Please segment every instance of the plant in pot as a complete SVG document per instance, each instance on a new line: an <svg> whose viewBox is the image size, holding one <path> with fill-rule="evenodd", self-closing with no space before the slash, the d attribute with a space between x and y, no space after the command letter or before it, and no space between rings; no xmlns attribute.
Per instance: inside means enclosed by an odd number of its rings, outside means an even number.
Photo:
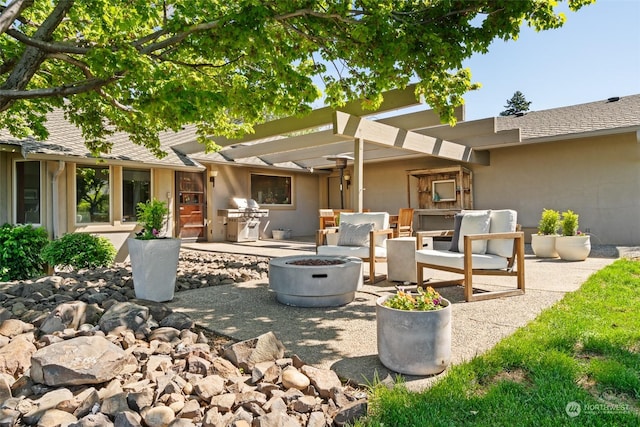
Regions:
<svg viewBox="0 0 640 427"><path fill-rule="evenodd" d="M556 238L556 249L561 259L569 261L581 261L587 258L591 249L590 236L579 231L578 226L579 215L569 209L562 213L561 225L562 235Z"/></svg>
<svg viewBox="0 0 640 427"><path fill-rule="evenodd" d="M546 258L555 258L559 256L555 248L556 237L558 236L558 231L560 227L560 214L558 211L550 209L543 209L538 226L538 233L531 236L531 244L533 252L537 257Z"/></svg>
<svg viewBox="0 0 640 427"><path fill-rule="evenodd" d="M416 295L401 289L395 294L383 296L376 301L377 338L378 356L382 364L389 369L396 372L409 375L432 375L444 371L450 362L451 356L451 303L430 287L425 289L418 287Z"/></svg>
<svg viewBox="0 0 640 427"><path fill-rule="evenodd" d="M166 203L155 199L146 202L142 202L137 205L137 220L142 226L142 230L133 238L127 239L130 256L135 293L137 298L160 302L170 301L174 295L179 254L181 241L177 239L163 237L161 230L165 224L169 210Z"/></svg>

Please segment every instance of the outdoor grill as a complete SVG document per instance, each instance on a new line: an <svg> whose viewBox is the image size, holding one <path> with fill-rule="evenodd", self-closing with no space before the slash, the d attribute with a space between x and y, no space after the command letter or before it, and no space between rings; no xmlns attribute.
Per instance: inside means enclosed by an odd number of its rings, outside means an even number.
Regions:
<svg viewBox="0 0 640 427"><path fill-rule="evenodd" d="M256 241L259 239L260 223L261 218L268 217L269 209L261 209L255 200L235 197L231 199L232 208L218 210L218 216L225 217L226 231L226 240L236 242Z"/></svg>

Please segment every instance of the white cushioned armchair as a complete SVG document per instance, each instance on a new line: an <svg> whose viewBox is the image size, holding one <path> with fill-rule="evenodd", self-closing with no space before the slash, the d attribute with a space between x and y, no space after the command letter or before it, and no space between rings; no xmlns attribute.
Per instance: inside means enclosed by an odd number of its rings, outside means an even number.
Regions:
<svg viewBox="0 0 640 427"><path fill-rule="evenodd" d="M387 255L386 240L393 236L393 232L389 227L389 214L385 212L373 212L353 213L341 212L339 229L326 229L318 230L316 237L316 250L319 255L352 256L360 258L364 261L369 263L369 283L375 283L375 262L386 262Z"/></svg>
<svg viewBox="0 0 640 427"><path fill-rule="evenodd" d="M524 263L524 234L517 223L517 211L505 209L503 210L467 210L455 215L454 230L445 234L452 236L451 247L447 250L422 249L420 244L425 236L435 235L442 236L442 231L417 233L418 248L415 255L417 267L417 283L422 285L424 278L424 268L428 268L462 274L463 278L449 281L427 282L432 287L455 285L464 285L465 301L474 301L500 297L524 294L525 286ZM472 275L493 275L516 276L516 288L512 289L474 293Z"/></svg>

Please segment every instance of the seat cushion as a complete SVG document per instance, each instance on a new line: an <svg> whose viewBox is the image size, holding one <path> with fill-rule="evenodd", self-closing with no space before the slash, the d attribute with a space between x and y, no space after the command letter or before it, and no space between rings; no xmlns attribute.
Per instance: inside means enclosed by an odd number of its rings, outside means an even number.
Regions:
<svg viewBox="0 0 640 427"><path fill-rule="evenodd" d="M318 255L348 256L353 256L361 258L369 258L369 247L344 246L328 245L317 246L317 251ZM376 258L386 258L387 253L386 248L374 247Z"/></svg>
<svg viewBox="0 0 640 427"><path fill-rule="evenodd" d="M461 221L458 243L458 251L464 251L464 236L472 234L482 234L489 233L490 229L490 211L465 211ZM483 254L486 252L487 244L487 240L477 240L472 242L472 253L477 254Z"/></svg>
<svg viewBox="0 0 640 427"><path fill-rule="evenodd" d="M490 218L490 233L512 232L516 231L517 223L517 212L514 210L505 209L503 210L491 210ZM505 257L511 257L513 254L514 239L492 239L487 242L487 248L486 253L494 254Z"/></svg>
<svg viewBox="0 0 640 427"><path fill-rule="evenodd" d="M370 233L374 228L374 223L352 224L341 221L339 228L339 233L338 246L369 246L370 242Z"/></svg>
<svg viewBox="0 0 640 427"><path fill-rule="evenodd" d="M416 263L418 262L461 269L464 269L464 253L441 250L422 249L415 252ZM472 269L505 269L508 263L506 258L492 254L472 254Z"/></svg>

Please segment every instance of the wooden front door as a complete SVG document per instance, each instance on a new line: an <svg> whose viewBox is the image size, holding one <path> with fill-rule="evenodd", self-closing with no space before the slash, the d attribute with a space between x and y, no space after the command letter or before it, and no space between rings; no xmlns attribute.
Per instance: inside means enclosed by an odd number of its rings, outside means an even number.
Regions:
<svg viewBox="0 0 640 427"><path fill-rule="evenodd" d="M206 235L205 225L206 211L205 188L205 178L204 173L196 172L176 172L176 193L178 196L176 200L178 216L177 221L178 237L183 239L196 240L204 240Z"/></svg>

